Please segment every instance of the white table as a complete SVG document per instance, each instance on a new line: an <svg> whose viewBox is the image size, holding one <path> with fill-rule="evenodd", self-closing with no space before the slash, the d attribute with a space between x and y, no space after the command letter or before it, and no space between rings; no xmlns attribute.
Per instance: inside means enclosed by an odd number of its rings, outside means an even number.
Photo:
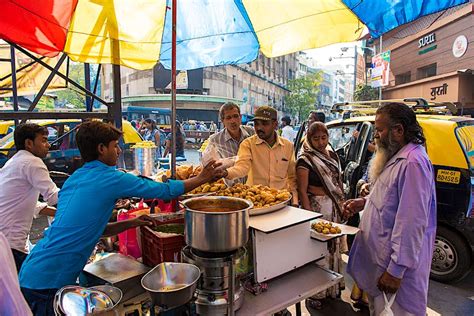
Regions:
<svg viewBox="0 0 474 316"><path fill-rule="evenodd" d="M301 301L318 293L338 283L343 277L342 275L319 266L314 262L306 265L298 269L271 280L268 283L268 290L260 295L256 296L246 291L243 305L236 313L237 316L266 315L270 315L297 303L297 315L301 315Z"/></svg>

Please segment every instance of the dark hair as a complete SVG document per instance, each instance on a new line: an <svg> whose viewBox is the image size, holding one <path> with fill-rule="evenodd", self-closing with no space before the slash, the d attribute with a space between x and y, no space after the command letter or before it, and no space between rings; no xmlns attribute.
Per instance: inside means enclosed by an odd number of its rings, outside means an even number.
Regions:
<svg viewBox="0 0 474 316"><path fill-rule="evenodd" d="M324 113L322 112L320 112L312 110L311 112L310 110L309 116L314 115L316 115L318 121L325 123L326 117Z"/></svg>
<svg viewBox="0 0 474 316"><path fill-rule="evenodd" d="M325 133L325 134L329 136L329 133L327 128L325 124L321 122L317 121L315 122L313 122L309 127L307 133L307 139L309 140L316 132L321 131Z"/></svg>
<svg viewBox="0 0 474 316"><path fill-rule="evenodd" d="M291 118L287 116L283 116L285 117L281 118L281 121L283 121L287 124L285 125L290 125L291 123Z"/></svg>
<svg viewBox="0 0 474 316"><path fill-rule="evenodd" d="M152 130L157 129L157 127L156 122L152 119L148 118L143 121L149 124L151 124L152 128Z"/></svg>
<svg viewBox="0 0 474 316"><path fill-rule="evenodd" d="M108 146L111 141L114 141L119 139L123 133L118 129L110 124L105 123L98 121L90 121L81 124L77 132L76 137L76 141L81 155L84 161L87 162L92 161L98 159L99 155L98 150L98 146L101 144Z"/></svg>
<svg viewBox="0 0 474 316"><path fill-rule="evenodd" d="M236 103L230 102L225 102L220 108L219 113L219 117L221 118L221 122L224 118L224 115L225 111L231 110L235 108L235 109L239 110L238 111L240 115L240 108Z"/></svg>
<svg viewBox="0 0 474 316"><path fill-rule="evenodd" d="M391 126L398 124L402 124L404 131L404 138L407 143L423 144L427 141L424 136L422 128L416 119L416 114L411 108L406 105L402 103L394 103L385 104L376 110L376 115L385 114L387 115L390 121Z"/></svg>
<svg viewBox="0 0 474 316"><path fill-rule="evenodd" d="M25 142L27 139L34 140L38 134L44 135L48 135L48 129L45 127L37 124L31 123L24 123L26 124L21 124L16 127L14 131L14 141L16 150L25 150Z"/></svg>

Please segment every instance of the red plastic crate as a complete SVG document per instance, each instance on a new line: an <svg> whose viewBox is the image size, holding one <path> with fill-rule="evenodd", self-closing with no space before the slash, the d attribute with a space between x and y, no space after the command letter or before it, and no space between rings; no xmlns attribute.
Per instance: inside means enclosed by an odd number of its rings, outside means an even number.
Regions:
<svg viewBox="0 0 474 316"><path fill-rule="evenodd" d="M181 262L181 251L185 244L185 240L183 235L168 237L161 237L152 229L146 226L141 226L142 257L143 263L148 266L153 267L163 262ZM184 224L184 218L169 220L165 222L159 222L162 224Z"/></svg>

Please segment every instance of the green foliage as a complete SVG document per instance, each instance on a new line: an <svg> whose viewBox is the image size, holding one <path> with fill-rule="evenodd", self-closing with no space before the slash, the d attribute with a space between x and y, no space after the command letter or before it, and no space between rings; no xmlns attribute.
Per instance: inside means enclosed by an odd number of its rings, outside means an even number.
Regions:
<svg viewBox="0 0 474 316"><path fill-rule="evenodd" d="M81 109L85 108L85 97L82 93L72 89L73 87L70 83L68 88L53 93L58 97L57 102L61 104L72 104L77 109ZM84 63L77 63L71 61L69 65L69 78L84 87L85 87L84 68Z"/></svg>
<svg viewBox="0 0 474 316"><path fill-rule="evenodd" d="M315 108L315 103L320 85L322 81L322 72L318 71L318 72L310 74L300 78L288 80L288 88L291 92L285 98L285 102L291 114L297 117L299 122L305 120L309 114L309 112Z"/></svg>
<svg viewBox="0 0 474 316"><path fill-rule="evenodd" d="M354 101L364 101L377 100L378 98L378 90L377 88L373 88L369 85L365 85L359 84L354 94Z"/></svg>

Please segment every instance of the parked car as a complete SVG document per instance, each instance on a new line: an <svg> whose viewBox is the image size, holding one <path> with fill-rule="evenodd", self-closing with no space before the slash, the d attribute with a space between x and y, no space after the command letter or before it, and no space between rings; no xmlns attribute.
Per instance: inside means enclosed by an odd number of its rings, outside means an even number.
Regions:
<svg viewBox="0 0 474 316"><path fill-rule="evenodd" d="M417 119L422 127L426 138L427 152L434 167L436 182L437 206L437 232L431 269L431 279L443 282L450 282L460 280L470 272L474 256L474 212L473 208L474 198L474 119L465 117L443 115L417 114ZM357 197L356 184L362 176L370 155L367 149L372 136L375 115L365 115L354 117L346 115L346 119L337 120L327 123L329 134L330 143L340 158L344 168L344 188L347 199ZM303 124L295 144L298 151L306 129ZM357 138L352 135L356 129L359 133Z"/></svg>
<svg viewBox="0 0 474 316"><path fill-rule="evenodd" d="M40 125L47 127L48 131L48 140L51 145L50 151L44 161L50 172L53 180L60 188L68 176L64 174L70 175L83 164L77 144L75 140L76 130L81 121L74 119L67 120L63 119L61 120L39 120L34 122ZM123 155L124 161L127 166L131 166L132 162L132 154L130 150L130 145L142 140L141 136L132 126L129 121L123 121L122 124L123 131L124 151ZM0 139L0 167L2 167L11 156L16 152L14 144L13 131Z"/></svg>

